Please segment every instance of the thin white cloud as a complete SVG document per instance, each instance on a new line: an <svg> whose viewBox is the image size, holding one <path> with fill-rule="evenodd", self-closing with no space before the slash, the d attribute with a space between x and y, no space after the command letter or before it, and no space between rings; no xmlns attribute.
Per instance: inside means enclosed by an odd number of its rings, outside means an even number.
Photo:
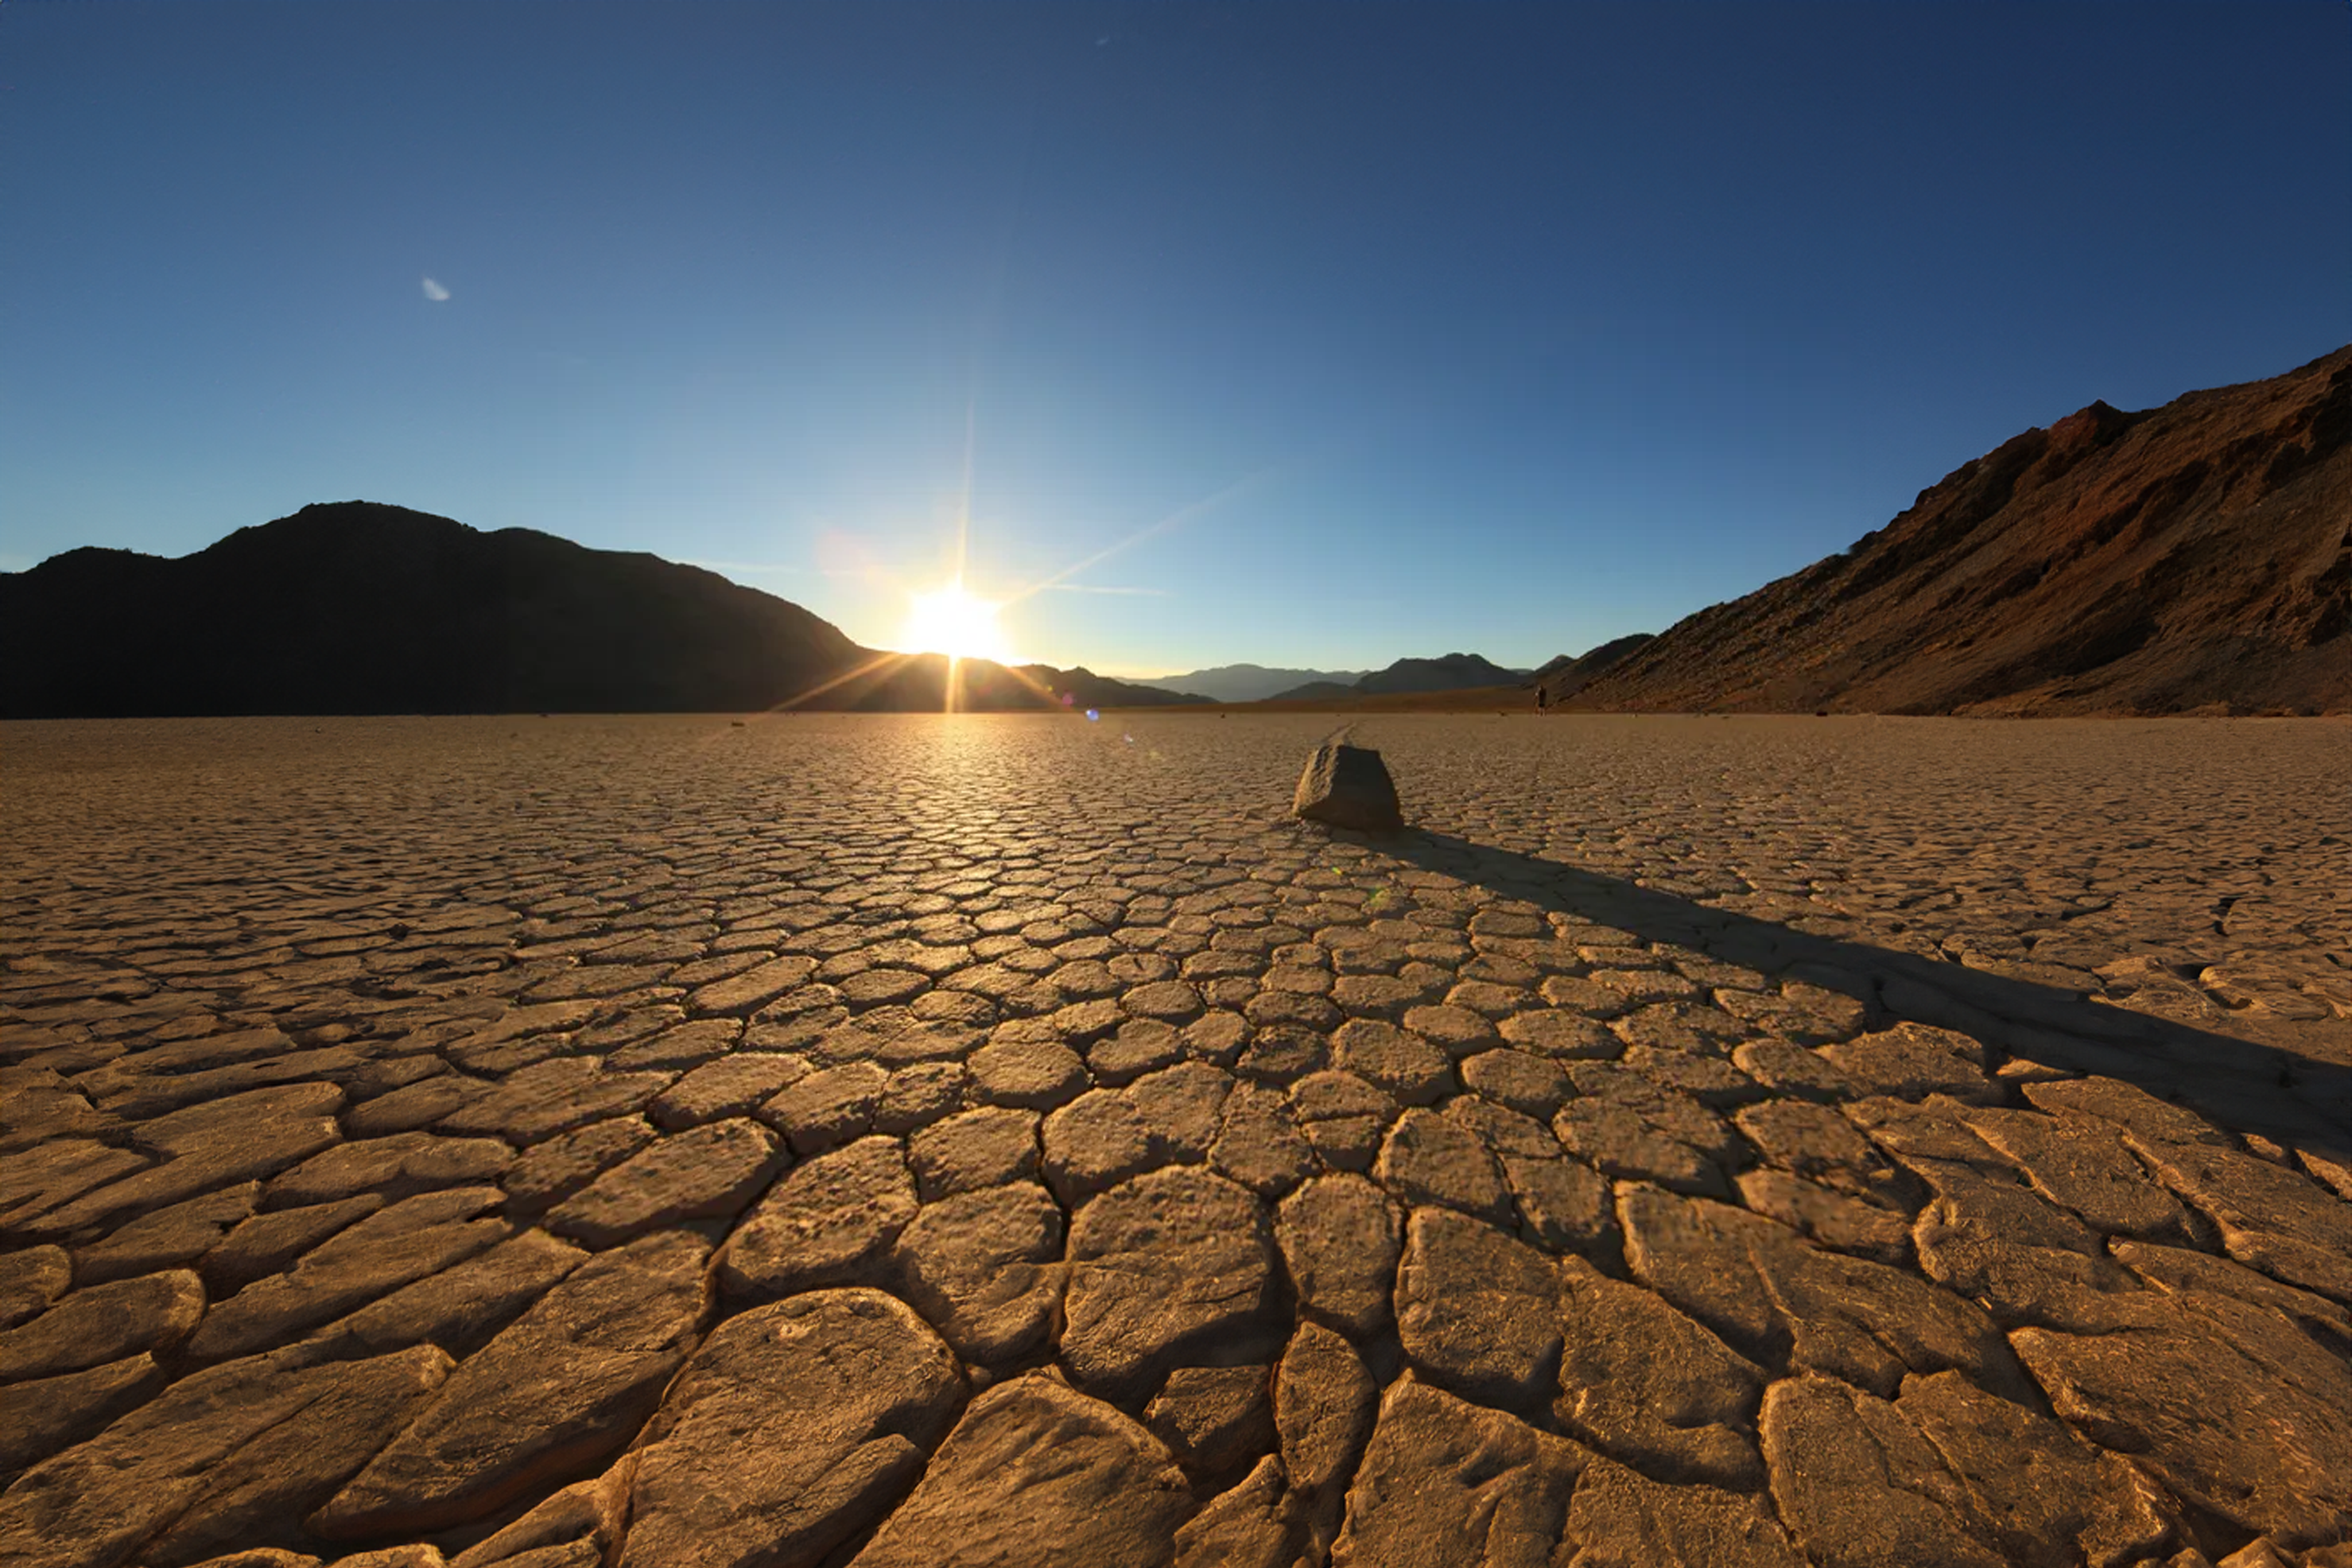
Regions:
<svg viewBox="0 0 2352 1568"><path fill-rule="evenodd" d="M451 291L432 277L426 276L421 279L422 292L426 300L433 302L445 302L451 299Z"/></svg>
<svg viewBox="0 0 2352 1568"><path fill-rule="evenodd" d="M1045 591L1129 596L1170 596L1170 590L1150 587L1086 584L1064 582L1053 582L1041 585Z"/></svg>

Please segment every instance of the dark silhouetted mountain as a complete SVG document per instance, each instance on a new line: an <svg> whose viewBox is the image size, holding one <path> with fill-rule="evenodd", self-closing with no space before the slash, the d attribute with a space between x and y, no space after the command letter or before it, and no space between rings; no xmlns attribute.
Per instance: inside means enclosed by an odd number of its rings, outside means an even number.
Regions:
<svg viewBox="0 0 2352 1568"><path fill-rule="evenodd" d="M1241 663L1141 680L1134 683L1175 692L1198 693L1218 702L1234 703L1260 700L1309 682L1333 683L1345 688L1370 672L1360 670L1331 670L1281 668Z"/></svg>
<svg viewBox="0 0 2352 1568"><path fill-rule="evenodd" d="M1578 693L1598 677L1655 639L1656 633L1634 633L1604 642L1579 657L1559 656L1534 672L1532 684L1541 687L1549 702L1559 703Z"/></svg>
<svg viewBox="0 0 2352 1568"><path fill-rule="evenodd" d="M1328 681L1313 682L1276 693L1276 700L1325 700L1351 697L1467 689L1515 684L1528 672L1498 667L1478 655L1455 652L1433 658L1403 658L1346 685Z"/></svg>
<svg viewBox="0 0 2352 1568"><path fill-rule="evenodd" d="M595 550L530 530L478 531L448 519L371 502L309 506L294 516L244 529L186 558L166 559L117 550L76 549L0 580L0 715L11 718L323 713L578 711L747 711L779 707L937 710L946 703L949 661L873 653L805 609L707 572L646 554ZM977 660L958 669L958 707L1045 708L1067 689L1080 706L1176 701L1171 695L1034 666L1024 677Z"/></svg>
<svg viewBox="0 0 2352 1568"><path fill-rule="evenodd" d="M1962 466L1851 548L1737 600L1689 616L1583 688L1572 705L1610 710L2017 713L2322 712L2352 710L2352 346L2270 380L2189 394L2156 410L2126 414L2099 402Z"/></svg>
<svg viewBox="0 0 2352 1568"><path fill-rule="evenodd" d="M1385 694L1463 689L1513 684L1527 672L1498 666L1475 654L1454 652L1433 658L1401 658L1385 668L1365 676L1355 683L1356 689L1364 693Z"/></svg>

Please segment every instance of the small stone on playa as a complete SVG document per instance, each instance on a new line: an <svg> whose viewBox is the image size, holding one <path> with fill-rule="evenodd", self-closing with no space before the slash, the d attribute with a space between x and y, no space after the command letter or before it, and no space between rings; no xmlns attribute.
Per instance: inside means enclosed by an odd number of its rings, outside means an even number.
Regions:
<svg viewBox="0 0 2352 1568"><path fill-rule="evenodd" d="M1378 752L1334 741L1318 747L1310 757L1302 774L1293 801L1294 815L1339 826L1375 832L1393 832L1402 828L1402 823L1396 789Z"/></svg>

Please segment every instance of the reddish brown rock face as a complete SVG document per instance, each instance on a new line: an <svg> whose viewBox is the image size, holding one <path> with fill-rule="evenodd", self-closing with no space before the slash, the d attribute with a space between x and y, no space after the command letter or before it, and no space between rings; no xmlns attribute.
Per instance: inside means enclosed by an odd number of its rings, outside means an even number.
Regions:
<svg viewBox="0 0 2352 1568"><path fill-rule="evenodd" d="M60 1568L534 1568L680 1564L1571 1564L2326 1563L2352 1512L2341 1456L2352 1448L2352 988L2344 978L2341 724L1592 718L1395 720L1378 734L1420 825L1379 840L1289 820L1283 795L1324 719L1151 720L1136 752L1053 720L455 721L236 727L121 725L1 732L0 1561ZM516 800L578 786L567 810L522 819Z"/></svg>
<svg viewBox="0 0 2352 1568"><path fill-rule="evenodd" d="M1847 552L1686 619L1595 675L1566 670L1549 681L1557 700L1597 710L2033 714L2344 712L2352 703L2352 347L2268 381L2191 393L2160 408L2129 415L2098 403L1965 464Z"/></svg>

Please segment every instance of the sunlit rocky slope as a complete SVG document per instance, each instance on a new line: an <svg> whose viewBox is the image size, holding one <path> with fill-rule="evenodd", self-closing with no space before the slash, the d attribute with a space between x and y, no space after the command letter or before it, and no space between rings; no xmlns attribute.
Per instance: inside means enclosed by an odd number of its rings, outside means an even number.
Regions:
<svg viewBox="0 0 2352 1568"><path fill-rule="evenodd" d="M2044 429L2028 430L1923 491L1912 508L1840 554L1683 621L1568 699L1572 707L1624 710L2031 713L2318 712L2352 709L2352 346L2270 380L2189 394L2158 409L2126 414L2097 402Z"/></svg>

